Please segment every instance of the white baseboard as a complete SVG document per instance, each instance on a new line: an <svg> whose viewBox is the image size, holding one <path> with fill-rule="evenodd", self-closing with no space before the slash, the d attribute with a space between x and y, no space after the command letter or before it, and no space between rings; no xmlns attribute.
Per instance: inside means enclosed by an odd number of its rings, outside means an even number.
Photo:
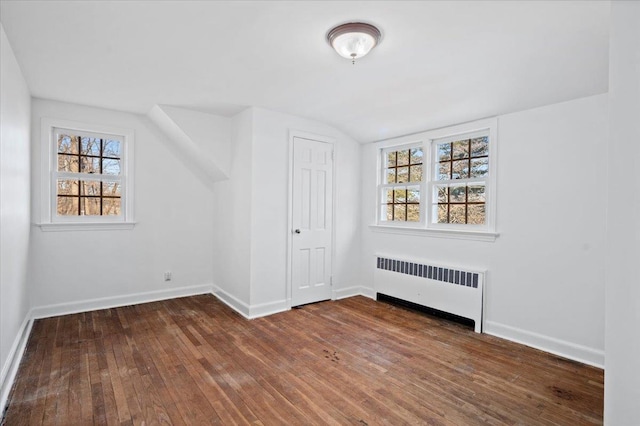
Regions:
<svg viewBox="0 0 640 426"><path fill-rule="evenodd" d="M127 295L93 299L67 303L43 306L33 308L31 312L31 318L35 319L90 311L151 302L181 297L210 293L212 292L212 284L201 285L154 291Z"/></svg>
<svg viewBox="0 0 640 426"><path fill-rule="evenodd" d="M371 288L362 286L354 286L333 291L333 299L338 300L359 295L370 298L375 300L376 296L375 290Z"/></svg>
<svg viewBox="0 0 640 426"><path fill-rule="evenodd" d="M528 346L563 357L599 368L604 369L604 351L587 347L514 327L490 321L485 321L484 332L488 334Z"/></svg>
<svg viewBox="0 0 640 426"><path fill-rule="evenodd" d="M265 316L282 312L289 310L289 308L287 300L282 300L280 301L272 302L254 305L251 305L249 309L250 313L250 318L253 319Z"/></svg>
<svg viewBox="0 0 640 426"><path fill-rule="evenodd" d="M212 293L221 301L247 319L251 319L250 314L250 306L224 290L213 284Z"/></svg>
<svg viewBox="0 0 640 426"><path fill-rule="evenodd" d="M2 367L0 379L0 419L4 412L20 363L24 354L33 323L31 316L31 311L26 316L21 325L12 345L5 363Z"/></svg>
<svg viewBox="0 0 640 426"><path fill-rule="evenodd" d="M253 319L281 312L285 311L289 309L287 300L284 300L253 305L249 305L215 285L214 284L212 292L218 299L234 310L247 319Z"/></svg>

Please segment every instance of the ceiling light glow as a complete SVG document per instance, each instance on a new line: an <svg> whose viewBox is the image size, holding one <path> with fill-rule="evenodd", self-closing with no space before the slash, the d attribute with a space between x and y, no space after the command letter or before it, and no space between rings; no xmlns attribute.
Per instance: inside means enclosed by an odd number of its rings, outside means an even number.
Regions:
<svg viewBox="0 0 640 426"><path fill-rule="evenodd" d="M381 34L380 30L374 26L369 24L358 22L353 22L337 26L328 32L327 36L327 40L340 56L351 60L355 65L355 60L361 58L367 54L380 42Z"/></svg>

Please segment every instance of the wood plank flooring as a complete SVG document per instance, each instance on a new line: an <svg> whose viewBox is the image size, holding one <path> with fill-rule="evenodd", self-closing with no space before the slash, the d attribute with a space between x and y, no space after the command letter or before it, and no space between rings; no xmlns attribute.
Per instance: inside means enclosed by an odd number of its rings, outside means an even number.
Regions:
<svg viewBox="0 0 640 426"><path fill-rule="evenodd" d="M475 334L470 328L395 306L359 297L310 305L257 320L246 320L210 295L198 296L37 320L34 325L4 419L6 425L29 425L254 424L258 425L311 424L353 425L402 424L461 425L487 424L558 425L602 424L604 371L487 335Z"/></svg>

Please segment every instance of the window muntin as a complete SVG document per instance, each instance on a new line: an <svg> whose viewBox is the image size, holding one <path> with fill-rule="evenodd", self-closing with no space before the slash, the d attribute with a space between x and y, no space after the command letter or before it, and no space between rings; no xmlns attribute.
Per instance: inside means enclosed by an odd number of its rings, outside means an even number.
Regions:
<svg viewBox="0 0 640 426"><path fill-rule="evenodd" d="M55 212L57 216L120 216L122 212L122 198L121 165L123 158L123 139L115 136L95 136L72 130L55 128L54 133L54 139L56 143L56 165Z"/></svg>
<svg viewBox="0 0 640 426"><path fill-rule="evenodd" d="M462 135L454 139L438 140L433 140L433 154L432 217L431 222L441 224L486 225L486 191L489 168L489 134L479 135L472 135Z"/></svg>
<svg viewBox="0 0 640 426"><path fill-rule="evenodd" d="M382 170L381 201L380 217L382 221L399 222L421 222L421 189L423 181L424 151L422 146L395 147L382 152Z"/></svg>

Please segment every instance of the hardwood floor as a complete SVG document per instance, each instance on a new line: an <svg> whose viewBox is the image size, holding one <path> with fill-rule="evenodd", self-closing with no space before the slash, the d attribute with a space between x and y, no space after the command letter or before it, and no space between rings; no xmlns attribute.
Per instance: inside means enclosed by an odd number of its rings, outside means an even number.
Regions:
<svg viewBox="0 0 640 426"><path fill-rule="evenodd" d="M394 424L472 425L477 424L602 424L603 398L603 371L487 335L476 334L469 328L388 304L360 297L316 304L249 322L210 295L205 295L45 319L35 322L4 420L5 425L162 424L353 424L357 425Z"/></svg>

